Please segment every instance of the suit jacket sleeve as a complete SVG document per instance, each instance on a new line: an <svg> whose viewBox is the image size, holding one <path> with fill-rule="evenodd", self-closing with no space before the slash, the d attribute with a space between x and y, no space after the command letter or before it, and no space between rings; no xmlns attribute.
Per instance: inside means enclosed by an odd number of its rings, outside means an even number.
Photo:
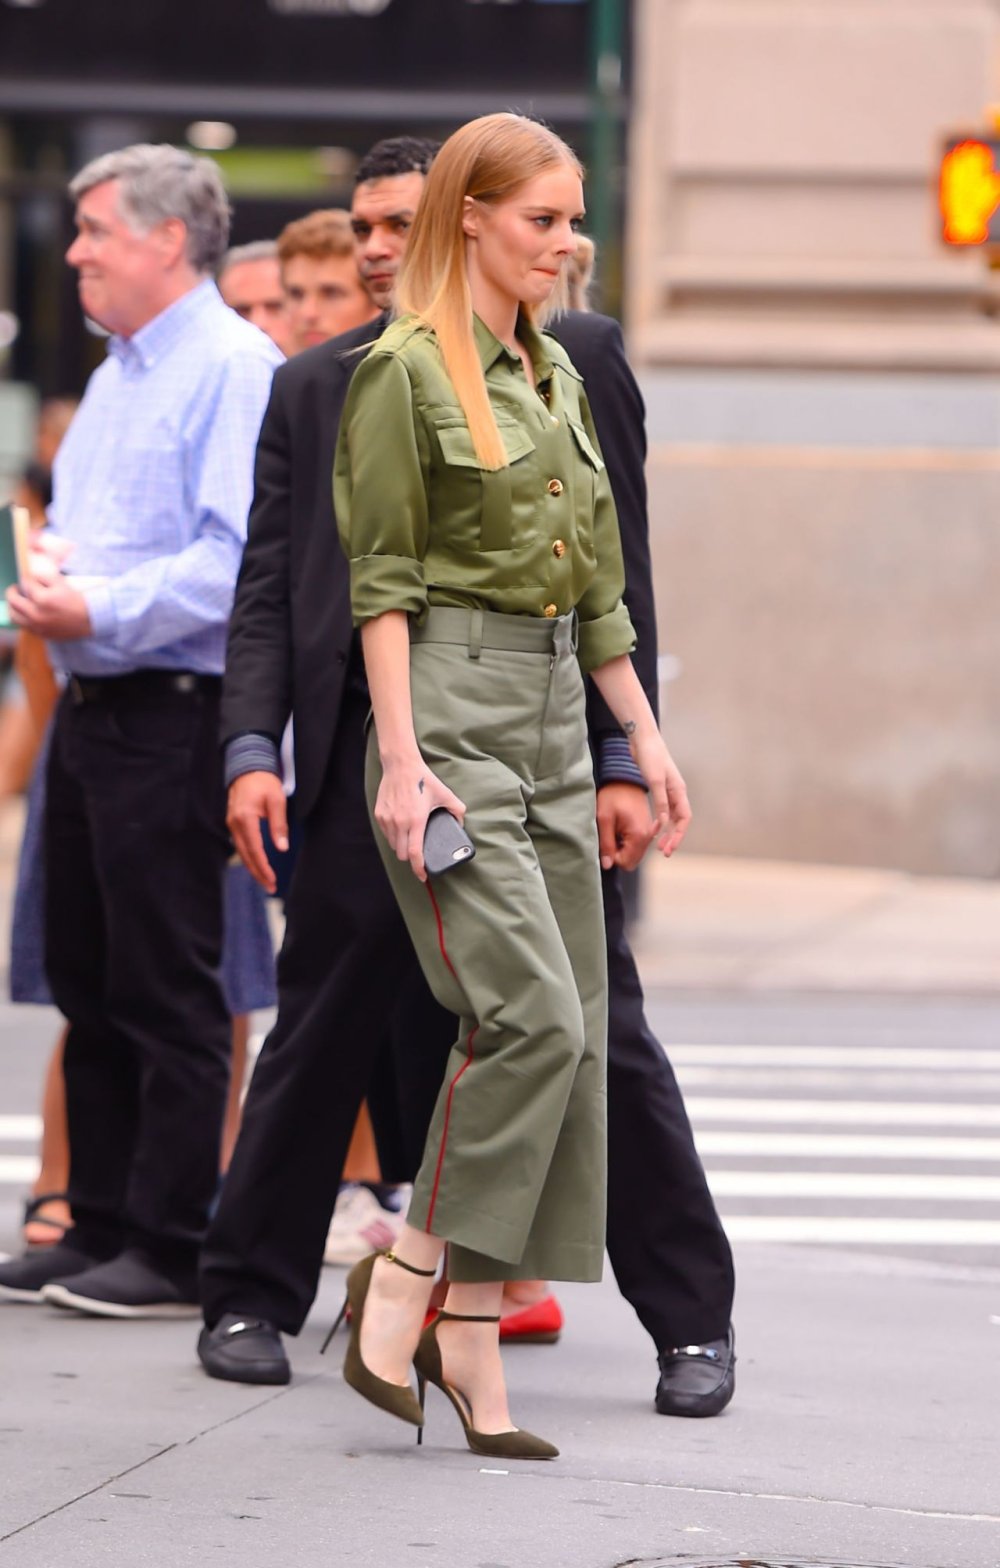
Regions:
<svg viewBox="0 0 1000 1568"><path fill-rule="evenodd" d="M234 606L229 628L222 700L221 737L224 744L241 734L260 733L280 742L292 706L292 666L290 564L290 414L283 366L276 374L256 450L253 497L248 524L248 538L237 583Z"/></svg>
<svg viewBox="0 0 1000 1568"><path fill-rule="evenodd" d="M571 312L553 325L554 334L564 343L582 376L607 468L618 515L625 571L625 601L638 639L631 658L654 713L658 715L657 634L649 539L648 506L645 466L647 450L644 401L627 359L621 328L612 318ZM621 735L620 728L593 683L588 681L588 721L592 742L598 744L602 735Z"/></svg>

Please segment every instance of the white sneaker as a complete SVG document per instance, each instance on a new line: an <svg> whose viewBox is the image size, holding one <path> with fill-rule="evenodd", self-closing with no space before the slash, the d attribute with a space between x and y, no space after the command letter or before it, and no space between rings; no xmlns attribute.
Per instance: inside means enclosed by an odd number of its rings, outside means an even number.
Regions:
<svg viewBox="0 0 1000 1568"><path fill-rule="evenodd" d="M412 1187L397 1188L402 1201L399 1212L384 1208L370 1188L362 1184L349 1183L342 1188L337 1199L324 1253L324 1263L332 1265L352 1265L374 1251L390 1248L396 1242L405 1220Z"/></svg>

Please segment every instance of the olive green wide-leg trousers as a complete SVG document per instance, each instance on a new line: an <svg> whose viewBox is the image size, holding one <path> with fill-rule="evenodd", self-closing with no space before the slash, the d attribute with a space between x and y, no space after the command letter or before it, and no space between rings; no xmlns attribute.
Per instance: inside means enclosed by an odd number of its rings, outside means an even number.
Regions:
<svg viewBox="0 0 1000 1568"><path fill-rule="evenodd" d="M574 648L573 617L548 620L433 607L411 646L412 701L418 744L429 767L462 799L477 858L424 885L394 856L377 825L374 829L387 871L427 980L440 1003L459 1016L460 1028L435 1110L409 1213L410 1224L448 1240L450 1278L459 1281L535 1278L600 1279L605 1243L607 981L592 764L588 750L583 682ZM373 809L381 774L375 732L369 734L366 790Z"/></svg>

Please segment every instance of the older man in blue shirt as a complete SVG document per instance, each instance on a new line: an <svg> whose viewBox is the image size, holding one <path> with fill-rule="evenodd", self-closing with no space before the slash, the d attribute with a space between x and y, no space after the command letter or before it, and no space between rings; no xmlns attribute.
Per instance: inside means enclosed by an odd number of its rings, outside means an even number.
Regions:
<svg viewBox="0 0 1000 1568"><path fill-rule="evenodd" d="M118 1318L196 1313L195 1262L217 1180L219 1140L229 1069L229 1021L219 982L226 835L218 743L218 703L227 623L245 537L255 445L279 350L224 305L211 278L228 239L229 207L215 165L170 147L135 146L93 161L72 183L78 234L68 253L86 315L114 334L56 461L50 535L33 557L34 573L7 597L16 621L45 637L68 680L55 720L49 768L46 837L47 967L55 1000L69 1022L65 1067L71 1152L70 1201L75 1223L64 1243L0 1268L0 1294Z"/></svg>

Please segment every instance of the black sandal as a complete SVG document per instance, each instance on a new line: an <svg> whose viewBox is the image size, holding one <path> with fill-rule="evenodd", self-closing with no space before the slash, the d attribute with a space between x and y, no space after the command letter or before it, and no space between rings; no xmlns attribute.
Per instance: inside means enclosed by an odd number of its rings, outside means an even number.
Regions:
<svg viewBox="0 0 1000 1568"><path fill-rule="evenodd" d="M41 1248L56 1244L63 1240L72 1222L64 1222L39 1213L41 1209L49 1203L58 1202L69 1203L68 1193L64 1191L53 1191L30 1196L24 1203L22 1223L22 1231L30 1224L42 1225L51 1229L54 1233L51 1240L30 1242L25 1237L25 1245Z"/></svg>

